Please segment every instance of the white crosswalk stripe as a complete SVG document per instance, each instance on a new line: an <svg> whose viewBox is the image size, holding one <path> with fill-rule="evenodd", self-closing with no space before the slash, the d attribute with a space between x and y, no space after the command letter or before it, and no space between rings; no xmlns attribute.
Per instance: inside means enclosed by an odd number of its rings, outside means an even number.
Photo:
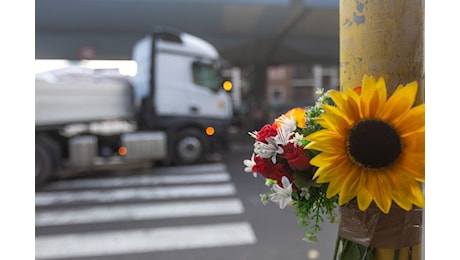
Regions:
<svg viewBox="0 0 460 260"><path fill-rule="evenodd" d="M208 225L177 227L170 227L121 231L115 231L91 233L44 236L36 240L36 259L58 259L74 257L97 256L104 255L149 252L168 250L174 250L198 248L204 248L220 246L230 246L256 243L256 239L253 230L248 222L238 222L236 223L228 223Z"/></svg>
<svg viewBox="0 0 460 260"><path fill-rule="evenodd" d="M116 202L135 199L140 200L165 199L198 197L207 196L218 196L235 195L235 188L233 184L229 183L224 184L202 185L187 185L177 186L159 187L127 188L123 188L111 190L81 191L44 192L35 195L35 205L38 206L66 204L77 202Z"/></svg>
<svg viewBox="0 0 460 260"><path fill-rule="evenodd" d="M85 188L111 188L135 185L141 186L146 185L174 184L181 183L202 183L225 182L230 181L230 175L225 172L217 172L213 173L194 175L192 179L190 176L182 174L178 175L171 175L155 176L147 175L111 178L83 180L72 180L55 182L48 186L49 190L63 189L67 190Z"/></svg>
<svg viewBox="0 0 460 260"><path fill-rule="evenodd" d="M166 220L174 224L174 220L215 216L226 216L226 221L244 213L244 208L241 200L235 197L236 191L224 164L214 164L183 167L166 167L149 174L103 178L68 180L56 182L48 186L45 191L37 192L35 199L36 204L35 225L37 229L35 243L36 259L62 259L74 257L90 257L107 255L143 253L148 252L254 244L257 240L250 223L239 218L232 222L185 225L183 220L179 226L153 227L117 230L117 223L121 221L135 222L142 220L152 221ZM71 233L62 232L62 228L88 224L105 224L101 231L93 232L89 230L81 232L73 228ZM40 235L40 229L59 227L59 235L49 231Z"/></svg>
<svg viewBox="0 0 460 260"><path fill-rule="evenodd" d="M121 206L95 206L74 210L61 210L56 212L48 211L36 214L35 221L35 226L65 225L74 224L95 223L113 221L141 220L150 219L173 218L197 216L209 216L222 215L241 214L244 210L241 201L237 199L222 199L218 200L210 200L160 203L153 204L149 203Z"/></svg>

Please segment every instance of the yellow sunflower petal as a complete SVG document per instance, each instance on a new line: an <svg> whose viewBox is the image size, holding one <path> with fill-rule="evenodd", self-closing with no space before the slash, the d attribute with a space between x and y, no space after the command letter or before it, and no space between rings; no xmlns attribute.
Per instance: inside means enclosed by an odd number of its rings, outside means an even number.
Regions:
<svg viewBox="0 0 460 260"><path fill-rule="evenodd" d="M326 183L334 180L343 178L343 172L339 171L337 171L336 167L321 167L319 171L318 175L314 174L314 180L316 176L318 176L318 178L316 179L318 183Z"/></svg>
<svg viewBox="0 0 460 260"><path fill-rule="evenodd" d="M396 128L398 132L402 133L404 133L400 135L403 136L419 131L424 130L425 126L425 104L423 104L413 108L410 110L403 116L401 118L395 125Z"/></svg>
<svg viewBox="0 0 460 260"><path fill-rule="evenodd" d="M388 98L386 86L384 79L382 77L378 79L376 83L376 88L378 95L378 100L379 98L378 105L376 112L374 116L379 117L384 109L385 107L387 98Z"/></svg>
<svg viewBox="0 0 460 260"><path fill-rule="evenodd" d="M327 127L325 128L333 130L342 135L345 135L349 128L349 124L348 123L343 117L333 114L326 114L326 113L322 115L322 117L327 123Z"/></svg>
<svg viewBox="0 0 460 260"><path fill-rule="evenodd" d="M339 134L335 131L327 129L323 129L323 130L318 131L311 134L306 137L306 140L311 141L321 142L325 142L329 141L336 142L345 141L345 137Z"/></svg>
<svg viewBox="0 0 460 260"><path fill-rule="evenodd" d="M375 86L376 82L374 77L370 76L364 75L362 82L361 94L359 106L360 106L361 117L366 118L370 117L372 102L373 104L374 95L376 91Z"/></svg>
<svg viewBox="0 0 460 260"><path fill-rule="evenodd" d="M345 87L345 92L347 96L354 100L356 104L359 104L360 94L357 93L354 89L349 87Z"/></svg>
<svg viewBox="0 0 460 260"><path fill-rule="evenodd" d="M411 210L412 206L412 201L407 199L408 197L407 195L410 190L403 189L402 187L398 187L397 189L394 189L393 196L394 201L403 209L407 211Z"/></svg>
<svg viewBox="0 0 460 260"><path fill-rule="evenodd" d="M344 119L348 124L349 125L353 124L354 122L353 120L349 119L347 114L343 111L341 111L338 107L330 105L323 104L322 106L326 113L333 114L334 114Z"/></svg>
<svg viewBox="0 0 460 260"><path fill-rule="evenodd" d="M399 159L398 165L403 169L411 174L417 181L421 182L425 182L425 132L418 132L406 136L402 138L403 148L402 154Z"/></svg>
<svg viewBox="0 0 460 260"><path fill-rule="evenodd" d="M351 200L356 197L359 191L362 187L362 178L359 176L361 175L359 171L355 170L354 171L350 169L349 173L347 173L345 178L343 182L344 182L344 187L347 187L346 188L342 190L339 196L339 204L343 205Z"/></svg>
<svg viewBox="0 0 460 260"><path fill-rule="evenodd" d="M373 197L371 193L367 190L365 186L359 190L357 197L358 208L362 211L364 211L368 208L371 203L373 199Z"/></svg>
<svg viewBox="0 0 460 260"><path fill-rule="evenodd" d="M376 114L380 107L380 102L379 95L377 91L375 91L371 97L370 101L368 105L368 116L366 116L366 118L368 117L372 118L375 117Z"/></svg>
<svg viewBox="0 0 460 260"><path fill-rule="evenodd" d="M405 86L400 85L388 99L385 106L384 110L381 115L383 119L389 122L397 122L399 118L407 112L412 106L415 100L416 95L418 87L418 85L416 81L410 83Z"/></svg>
<svg viewBox="0 0 460 260"><path fill-rule="evenodd" d="M303 148L306 149L314 150L332 153L344 152L345 146L345 140L342 139L343 137L337 134L326 129L314 133L306 137L306 140L311 141Z"/></svg>
<svg viewBox="0 0 460 260"><path fill-rule="evenodd" d="M409 175L405 176L400 175L398 179L403 179L404 181L397 180L399 184L394 186L398 188L393 190L393 193L400 193L398 196L402 197L397 199L394 194L395 200L399 199L399 203L405 204L405 207L401 206L403 208L407 210L411 208L407 206L409 203L420 207L424 207L424 196L422 188L422 185L418 182L412 179Z"/></svg>
<svg viewBox="0 0 460 260"><path fill-rule="evenodd" d="M372 76L366 74L365 76L364 74L362 81L362 85L361 96L365 95L365 91L364 88L373 87L375 86L376 82L375 78Z"/></svg>
<svg viewBox="0 0 460 260"><path fill-rule="evenodd" d="M324 147L323 143L312 141L311 142L307 144L304 148L304 149L313 150L321 151L326 152L331 152L335 151L335 147L327 146L329 147Z"/></svg>
<svg viewBox="0 0 460 260"><path fill-rule="evenodd" d="M421 188L420 184L416 183L411 183L411 192L413 200L412 199L413 204L421 208L423 208L425 205L424 195Z"/></svg>
<svg viewBox="0 0 460 260"><path fill-rule="evenodd" d="M329 127L327 120L326 122L323 118L317 117L319 118L310 118L314 121L320 125L324 128L328 128L328 125Z"/></svg>
<svg viewBox="0 0 460 260"><path fill-rule="evenodd" d="M367 118L374 117L378 111L383 110L382 106L385 105L385 100L381 98L386 92L385 84L382 77L377 81L374 78L365 75L363 79L362 86L360 102L361 115L363 118ZM380 94L379 91L383 91L385 88L385 92ZM380 83L377 86L377 82ZM383 101L383 104L379 103Z"/></svg>
<svg viewBox="0 0 460 260"><path fill-rule="evenodd" d="M335 145L332 143L324 143L313 141L309 143L303 148L305 149L321 151L329 153L337 153L337 145Z"/></svg>
<svg viewBox="0 0 460 260"><path fill-rule="evenodd" d="M387 176L391 186L393 187L392 192L392 197L395 202L402 208L409 211L412 207L412 200L410 195L411 189L409 182L414 180L407 174L394 170L390 170Z"/></svg>
<svg viewBox="0 0 460 260"><path fill-rule="evenodd" d="M333 197L334 196L342 190L343 182L339 180L332 180L334 181L330 181L329 184L326 194L326 197L329 198ZM340 204L338 205L343 205L341 204Z"/></svg>
<svg viewBox="0 0 460 260"><path fill-rule="evenodd" d="M357 116L354 121L356 122L362 118L360 108L360 94L357 93L354 89L347 87L345 87L346 94L348 98L347 97L347 101L350 106L353 110L351 111L355 112L356 116Z"/></svg>
<svg viewBox="0 0 460 260"><path fill-rule="evenodd" d="M401 138L401 140L403 144L405 150L411 152L424 152L425 150L425 132L423 131L424 132L419 132L413 133L409 135L405 135L405 136Z"/></svg>
<svg viewBox="0 0 460 260"><path fill-rule="evenodd" d="M312 179L316 179L325 175L327 175L328 171L331 171L331 168L326 166L324 167L319 167L315 172L312 178ZM317 182L322 183L327 182L327 181L319 181Z"/></svg>
<svg viewBox="0 0 460 260"><path fill-rule="evenodd" d="M375 203L384 213L388 213L390 209L391 205L392 199L391 185L384 173L375 173L373 177L374 181L372 181L369 189L372 194L373 194Z"/></svg>
<svg viewBox="0 0 460 260"><path fill-rule="evenodd" d="M314 157L310 160L310 164L319 167L325 167L333 165L337 165L338 160L339 161L343 161L345 159L344 156L347 156L342 153L337 153L335 154L323 152Z"/></svg>
<svg viewBox="0 0 460 260"><path fill-rule="evenodd" d="M413 204L423 208L424 205L424 197L421 188L420 184L413 180L410 176L400 175L396 175L393 179L393 197L395 202L402 208L406 210L410 210Z"/></svg>
<svg viewBox="0 0 460 260"><path fill-rule="evenodd" d="M344 93L337 91L329 91L331 98L334 102L336 104L337 108L343 111L344 117L347 120L351 123L356 122L359 118L359 108L356 102L353 98L349 96Z"/></svg>
<svg viewBox="0 0 460 260"><path fill-rule="evenodd" d="M401 156L399 164L401 168L411 174L412 177L416 180L420 182L424 182L425 180L425 153L421 152L406 152Z"/></svg>

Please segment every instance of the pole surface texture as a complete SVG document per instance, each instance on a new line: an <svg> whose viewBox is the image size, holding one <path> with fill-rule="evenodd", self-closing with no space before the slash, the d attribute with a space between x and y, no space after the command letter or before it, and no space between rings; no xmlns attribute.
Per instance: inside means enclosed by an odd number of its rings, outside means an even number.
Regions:
<svg viewBox="0 0 460 260"><path fill-rule="evenodd" d="M360 85L365 74L378 78L384 77L389 96L395 90L398 85L404 85L415 80L419 85L416 101L416 105L424 102L424 90L425 86L424 73L424 12L425 7L424 0L358 0L354 1L340 0L340 88L342 92L346 86L352 88ZM420 244L408 247L394 249L382 248L375 248L375 256L377 260L395 259L404 260L408 259L415 260L422 259L422 238Z"/></svg>

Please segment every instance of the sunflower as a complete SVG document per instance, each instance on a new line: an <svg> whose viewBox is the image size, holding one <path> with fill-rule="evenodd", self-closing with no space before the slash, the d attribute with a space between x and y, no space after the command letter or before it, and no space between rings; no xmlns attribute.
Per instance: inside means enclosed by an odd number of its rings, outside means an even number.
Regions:
<svg viewBox="0 0 460 260"><path fill-rule="evenodd" d="M418 85L415 81L404 86L400 85L388 98L385 82L382 77L377 80L373 77L365 75L359 92L347 87L345 92L330 90L330 95L336 106L323 104L324 112L319 118L313 119L325 128L306 137L309 142L305 148L321 152L311 160L310 164L318 167L314 177L318 183L329 183L327 190L327 198L339 195L338 204L342 205L356 198L359 209L365 211L373 201L384 213L388 213L393 201L406 210L410 210L413 205L424 208L424 197L420 183L425 181L424 153L425 139L425 104L414 106Z"/></svg>

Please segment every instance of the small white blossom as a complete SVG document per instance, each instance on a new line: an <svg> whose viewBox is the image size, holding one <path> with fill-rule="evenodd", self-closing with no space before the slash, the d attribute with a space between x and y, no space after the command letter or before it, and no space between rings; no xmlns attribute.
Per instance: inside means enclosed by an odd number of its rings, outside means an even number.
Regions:
<svg viewBox="0 0 460 260"><path fill-rule="evenodd" d="M281 128L277 128L277 135L275 136L275 140L277 144L282 145L287 145L290 141L291 136L295 133L291 132L286 132L283 128L279 127Z"/></svg>
<svg viewBox="0 0 460 260"><path fill-rule="evenodd" d="M303 187L299 190L301 190L300 196L306 199L307 200L309 200L310 196L310 194L308 188Z"/></svg>
<svg viewBox="0 0 460 260"><path fill-rule="evenodd" d="M251 131L253 132L248 132L248 133L252 138L256 139L257 137L257 135L258 131Z"/></svg>
<svg viewBox="0 0 460 260"><path fill-rule="evenodd" d="M253 152L251 159L247 159L243 161L244 165L246 166L244 170L246 172L252 172L253 176L256 177L257 177L257 172L253 172L252 169L255 164L256 164L254 160L254 154Z"/></svg>
<svg viewBox="0 0 460 260"><path fill-rule="evenodd" d="M324 93L324 89L320 88L318 88L315 92L315 94L319 95L317 96L322 96Z"/></svg>
<svg viewBox="0 0 460 260"><path fill-rule="evenodd" d="M260 194L260 198L262 203L264 204L262 205L268 205L268 204L270 200L269 196L266 194Z"/></svg>
<svg viewBox="0 0 460 260"><path fill-rule="evenodd" d="M278 146L274 138L275 137L269 137L265 139L267 140L268 144L261 142L258 141L254 143L254 152L258 155L263 158L271 158L272 163L276 164L276 158L277 154L281 154L285 151L281 148L283 147Z"/></svg>
<svg viewBox="0 0 460 260"><path fill-rule="evenodd" d="M291 142L295 145L300 146L304 145L302 143L302 141L305 137L303 135L296 132L294 136L294 138L292 138L290 142Z"/></svg>
<svg viewBox="0 0 460 260"><path fill-rule="evenodd" d="M284 175L281 180L283 185L283 187L282 187L277 184L275 184L272 186L274 193L270 194L270 198L272 202L278 202L281 209L284 209L288 203L292 202L292 183L290 183L288 178Z"/></svg>
<svg viewBox="0 0 460 260"><path fill-rule="evenodd" d="M283 114L278 118L276 120L279 124L280 122L280 127L287 133L293 132L297 127L295 119L293 115L292 115L289 117Z"/></svg>

